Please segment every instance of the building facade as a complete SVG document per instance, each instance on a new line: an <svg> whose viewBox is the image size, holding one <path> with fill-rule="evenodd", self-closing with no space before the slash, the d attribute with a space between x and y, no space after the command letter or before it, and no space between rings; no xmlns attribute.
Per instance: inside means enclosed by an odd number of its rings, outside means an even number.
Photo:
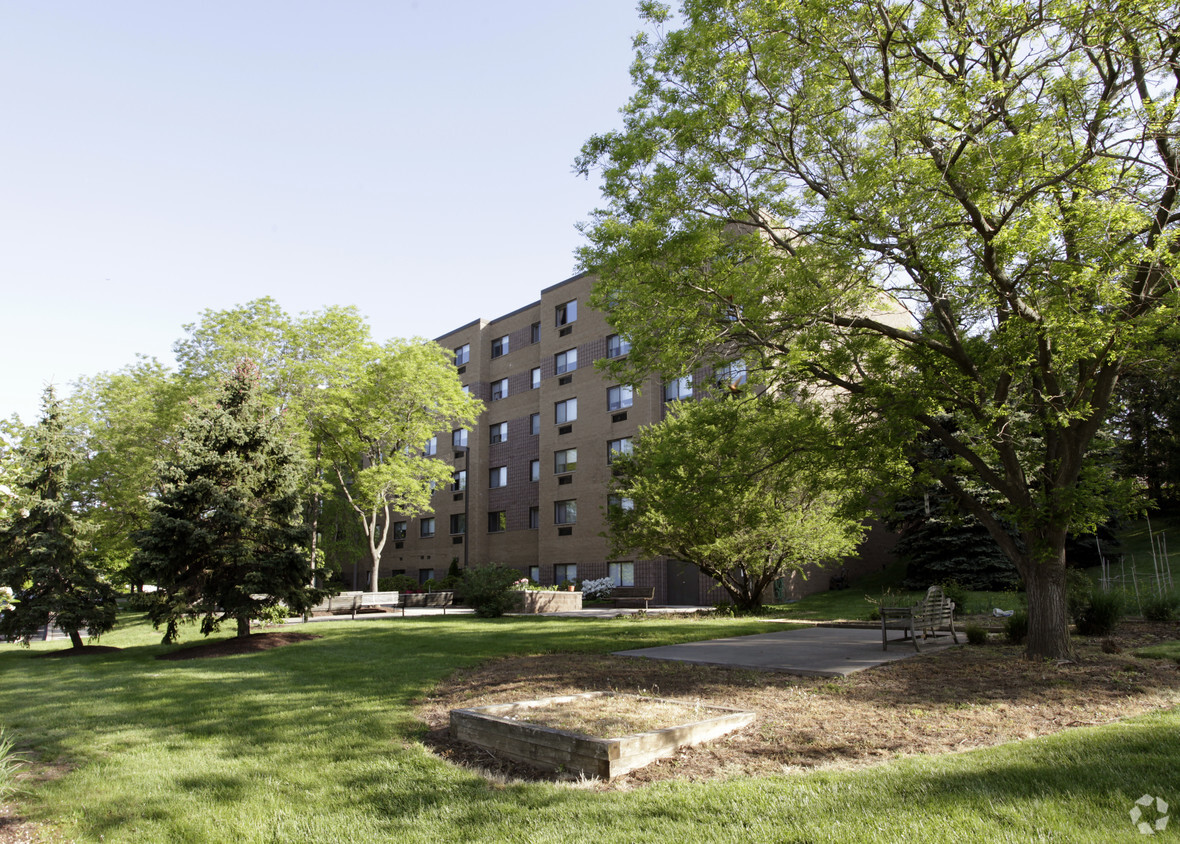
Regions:
<svg viewBox="0 0 1180 844"><path fill-rule="evenodd" d="M611 577L617 585L653 586L657 603L692 605L726 600L726 592L690 564L664 558L649 559L612 555L605 524L612 456L629 448L640 427L662 421L668 402L693 398L693 380L683 379L665 384L655 378L636 385L618 383L596 368L596 361L626 355L628 344L610 329L604 314L588 306L594 277L584 273L542 290L540 300L491 321L475 320L435 340L453 352L461 383L487 407L474 430L441 431L429 448L453 466L453 484L434 493L433 513L416 518L395 516L381 562L380 577L404 574L423 582L444 577L453 561L462 568L490 563L506 564L543 585ZM828 576L807 577L789 577L783 597L795 597L828 587ZM850 575L880 567L882 560L858 558ZM368 588L366 571L343 572L356 588Z"/></svg>

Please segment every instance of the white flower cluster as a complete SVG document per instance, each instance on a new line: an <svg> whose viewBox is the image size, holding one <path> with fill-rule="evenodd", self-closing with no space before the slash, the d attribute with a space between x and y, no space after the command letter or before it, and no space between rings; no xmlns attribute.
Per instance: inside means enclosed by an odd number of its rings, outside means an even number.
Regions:
<svg viewBox="0 0 1180 844"><path fill-rule="evenodd" d="M611 578L606 577L594 580L586 580L582 581L581 589L584 599L592 600L609 597L610 593L613 588L614 584Z"/></svg>
<svg viewBox="0 0 1180 844"><path fill-rule="evenodd" d="M0 587L0 611L8 610L13 608L17 602L15 598L13 590L9 587Z"/></svg>

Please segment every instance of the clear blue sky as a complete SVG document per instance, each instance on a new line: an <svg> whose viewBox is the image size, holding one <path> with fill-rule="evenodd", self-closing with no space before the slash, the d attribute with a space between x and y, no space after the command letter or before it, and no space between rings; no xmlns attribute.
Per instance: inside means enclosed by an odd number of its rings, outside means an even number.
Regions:
<svg viewBox="0 0 1180 844"><path fill-rule="evenodd" d="M31 423L46 383L66 393L76 377L122 368L141 353L172 363L171 345L204 309L223 309L269 294L292 314L332 304L354 304L367 316L377 338L438 335L463 322L514 310L575 271L576 226L598 202L598 185L572 175L572 161L589 135L617 127L630 89L631 36L640 28L634 0L453 0L449 2L256 0L0 0L0 418L15 412Z"/></svg>

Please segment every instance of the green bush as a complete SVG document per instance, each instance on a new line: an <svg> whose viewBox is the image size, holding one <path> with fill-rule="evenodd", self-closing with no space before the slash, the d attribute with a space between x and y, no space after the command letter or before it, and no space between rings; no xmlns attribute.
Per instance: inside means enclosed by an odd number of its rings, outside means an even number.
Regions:
<svg viewBox="0 0 1180 844"><path fill-rule="evenodd" d="M0 804L4 802L17 791L16 782L17 772L24 762L15 751L12 739L5 735L4 729L0 726Z"/></svg>
<svg viewBox="0 0 1180 844"><path fill-rule="evenodd" d="M462 593L465 601L480 617L498 617L513 607L516 597L511 587L520 577L519 571L499 564L490 564L469 569L464 575L462 585Z"/></svg>
<svg viewBox="0 0 1180 844"><path fill-rule="evenodd" d="M1175 620L1180 614L1180 592L1174 592L1167 594L1154 596L1142 601L1142 612L1145 619L1157 622L1167 622Z"/></svg>
<svg viewBox="0 0 1180 844"><path fill-rule="evenodd" d="M939 584L943 592L944 596L955 603L956 612L960 614L965 614L969 595L968 590L964 587L955 579L949 579Z"/></svg>
<svg viewBox="0 0 1180 844"><path fill-rule="evenodd" d="M1067 611L1071 619L1076 623L1089 605L1094 589L1094 583L1082 569L1070 568L1066 570L1066 601Z"/></svg>
<svg viewBox="0 0 1180 844"><path fill-rule="evenodd" d="M1123 615L1123 602L1121 594L1114 592L1095 591L1091 595L1089 601L1076 618L1077 631L1083 636L1104 636L1113 632Z"/></svg>
<svg viewBox="0 0 1180 844"><path fill-rule="evenodd" d="M1015 610L1013 614L1005 619L1004 630L1007 641L1014 645L1019 645L1024 643L1027 637L1028 631L1028 616L1027 611L1023 609Z"/></svg>
<svg viewBox="0 0 1180 844"><path fill-rule="evenodd" d="M968 624L965 628L965 632L968 643L974 645L985 645L988 639L988 634L986 629L976 624Z"/></svg>
<svg viewBox="0 0 1180 844"><path fill-rule="evenodd" d="M402 592L419 589L419 584L415 579L407 575L402 574L378 579L378 591L395 591Z"/></svg>

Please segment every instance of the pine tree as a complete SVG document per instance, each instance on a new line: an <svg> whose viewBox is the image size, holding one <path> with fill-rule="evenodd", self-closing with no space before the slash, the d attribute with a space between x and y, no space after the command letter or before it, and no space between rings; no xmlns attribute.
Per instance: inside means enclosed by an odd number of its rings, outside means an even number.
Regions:
<svg viewBox="0 0 1180 844"><path fill-rule="evenodd" d="M137 536L138 560L147 582L155 582L161 596L150 612L155 626L165 625L165 644L176 640L180 620L200 618L202 634L215 632L223 621L235 619L239 636L250 634L250 622L281 603L294 612L303 612L315 598L307 552L308 531L303 523L300 495L301 462L277 419L262 400L258 367L244 360L225 381L215 403L198 409L184 424L175 458L161 466L162 492L152 509L149 527Z"/></svg>
<svg viewBox="0 0 1180 844"><path fill-rule="evenodd" d="M68 634L74 649L83 647L82 632L95 639L112 628L116 618L115 588L101 580L87 556L88 547L84 539L85 527L75 514L76 504L69 495L69 472L76 459L76 447L71 439L60 403L51 386L44 393L42 418L18 451L22 451L27 473L19 483L22 506L0 532L0 584L12 588L19 599L13 608L0 613L0 638L27 643L38 630L51 622Z"/></svg>

